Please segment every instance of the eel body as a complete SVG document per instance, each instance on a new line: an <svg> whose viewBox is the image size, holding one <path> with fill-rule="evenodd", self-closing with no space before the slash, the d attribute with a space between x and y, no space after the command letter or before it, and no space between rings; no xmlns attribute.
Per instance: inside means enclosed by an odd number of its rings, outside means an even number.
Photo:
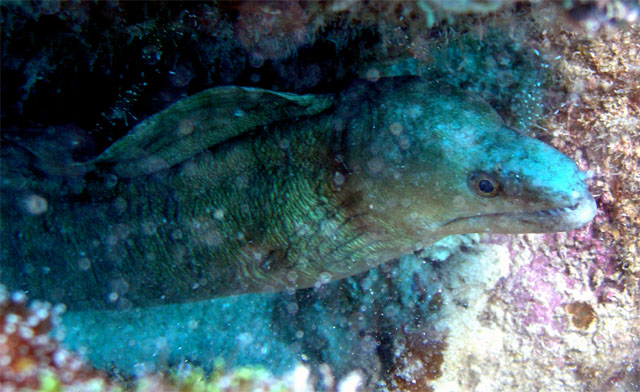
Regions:
<svg viewBox="0 0 640 392"><path fill-rule="evenodd" d="M25 179L24 168L13 169L6 158L3 166L1 283L28 292L30 297L65 303L71 309L145 306L205 299L219 296L310 287L363 272L381 263L420 249L450 234L480 232L511 233L568 231L586 224L595 215L595 204L575 163L548 145L507 128L494 110L482 100L446 85L408 77L382 79L376 83L360 82L337 96L298 95L238 87L214 88L184 99L145 121L91 162L75 165L87 171L84 189L60 195L39 188L38 179ZM35 197L47 200L47 210L34 213L24 206Z"/></svg>

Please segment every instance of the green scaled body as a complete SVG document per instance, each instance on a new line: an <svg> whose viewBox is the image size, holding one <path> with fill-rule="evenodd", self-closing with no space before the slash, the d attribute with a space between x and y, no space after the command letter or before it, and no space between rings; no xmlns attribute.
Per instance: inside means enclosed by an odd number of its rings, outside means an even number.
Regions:
<svg viewBox="0 0 640 392"><path fill-rule="evenodd" d="M34 180L18 187L4 185L2 203L2 245L0 283L29 292L30 297L65 303L72 308L117 308L199 300L217 296L310 287L363 272L381 263L416 250L450 234L473 232L519 233L569 230L584 225L594 214L594 203L574 163L556 150L505 127L497 114L484 102L448 86L413 78L392 78L373 83L360 82L338 96L297 95L250 88L223 87L207 90L178 102L141 123L94 160L78 165L92 172L82 193L71 195L44 194ZM34 193L48 199L48 208L42 215L25 213L24 200ZM496 195L481 194L488 184L473 183L480 174L494 181ZM3 176L11 178L11 165L3 165Z"/></svg>

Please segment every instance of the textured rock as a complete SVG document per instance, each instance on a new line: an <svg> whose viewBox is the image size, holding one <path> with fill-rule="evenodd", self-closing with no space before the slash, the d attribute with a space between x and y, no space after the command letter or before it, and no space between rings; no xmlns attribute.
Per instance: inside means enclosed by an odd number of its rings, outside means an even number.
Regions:
<svg viewBox="0 0 640 392"><path fill-rule="evenodd" d="M445 24L425 10L438 8L438 2L355 2L342 0L327 2L325 8L300 2L307 24L303 36L295 23L282 34L267 34L267 24L280 21L277 11L258 28L265 38L247 35L244 44L237 39L232 10L218 10L208 4L181 10L151 8L145 13L129 5L54 2L2 3L3 32L19 38L12 45L3 34L3 133L57 123L76 123L92 132L72 132L102 148L136 121L178 99L186 91L201 91L206 85L245 82L268 88L304 90L339 85L341 80L357 74L373 79L387 73L382 63L403 73L434 73L487 98L514 126L531 126L526 132L551 143L592 173L592 188L600 211L591 227L567 234L450 240L417 257L406 257L358 277L305 291L254 300L243 299L155 312L150 315L66 314L67 343L98 363L128 372L135 363L143 369L177 366L182 359L211 368L214 354L231 364L261 361L275 371L292 369L298 359L309 363L320 387L335 388L341 379L362 379L362 390L397 390L399 386L448 391L534 390L547 391L631 391L640 389L639 316L639 153L640 84L638 5L633 1L520 2L512 9L507 1L499 11L484 16L447 13ZM28 29L39 20L55 23L57 34L47 34L48 46ZM81 93L50 105L57 87ZM287 59L270 60L273 47L296 53ZM97 34L89 28L96 15L108 27ZM52 186L77 187L77 182L51 177ZM77 106L96 91L105 91L89 106ZM255 354L254 346L279 356ZM279 15L299 12L294 5ZM31 56L15 56L30 47ZM90 147L73 153L85 157ZM76 74L75 67L93 72ZM99 75L101 80L87 79L87 75ZM486 70L489 83L479 76ZM251 56L247 47L263 56ZM74 128L56 125L53 130ZM505 54L494 48L507 47ZM291 42L277 42L278 36Z"/></svg>

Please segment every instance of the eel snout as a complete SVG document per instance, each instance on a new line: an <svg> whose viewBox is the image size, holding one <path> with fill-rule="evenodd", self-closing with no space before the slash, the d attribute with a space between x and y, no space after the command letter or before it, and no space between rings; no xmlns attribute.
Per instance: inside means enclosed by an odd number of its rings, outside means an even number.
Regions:
<svg viewBox="0 0 640 392"><path fill-rule="evenodd" d="M596 203L590 192L585 190L572 192L573 199L574 203L566 207L556 208L530 213L536 215L537 220L547 220L545 225L552 231L568 231L579 228L584 226L594 218L597 210Z"/></svg>

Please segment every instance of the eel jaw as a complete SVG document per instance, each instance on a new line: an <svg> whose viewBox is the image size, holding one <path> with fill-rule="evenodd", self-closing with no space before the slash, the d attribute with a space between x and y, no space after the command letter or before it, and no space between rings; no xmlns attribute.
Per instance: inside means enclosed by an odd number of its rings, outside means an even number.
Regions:
<svg viewBox="0 0 640 392"><path fill-rule="evenodd" d="M574 204L564 207L521 212L512 212L481 214L473 216L466 216L455 218L445 223L442 228L449 231L455 229L450 233L462 233L485 232L511 234L522 233L537 233L570 231L584 226L594 218L597 209L595 201L589 192L585 192Z"/></svg>
<svg viewBox="0 0 640 392"><path fill-rule="evenodd" d="M597 209L595 201L591 195L587 193L574 204L570 206L517 214L514 215L524 223L539 224L541 228L541 232L550 232L569 231L583 227L593 219L596 213Z"/></svg>

